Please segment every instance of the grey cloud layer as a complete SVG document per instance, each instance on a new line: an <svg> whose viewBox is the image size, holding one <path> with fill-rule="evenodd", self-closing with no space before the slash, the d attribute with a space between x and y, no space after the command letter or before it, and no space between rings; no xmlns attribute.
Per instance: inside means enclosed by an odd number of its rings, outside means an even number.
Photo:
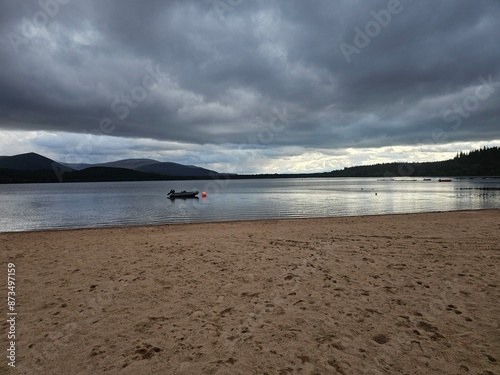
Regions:
<svg viewBox="0 0 500 375"><path fill-rule="evenodd" d="M400 0L399 10L359 52L351 55L349 64L339 44L343 41L355 47L356 27L363 31L368 23L374 21L373 11L379 14L388 8L390 1L238 1L86 1L47 1L47 23L39 13L44 10L38 1L19 2L2 0L0 35L0 129L82 132L97 129L103 117L113 120L112 135L204 144L242 144L275 120L273 110L288 111L291 120L283 124L285 128L269 140L269 145L316 147L372 147L413 143L431 139L435 142L500 139L499 112L500 50L498 46L500 4L497 0L469 1L436 1ZM494 84L488 95L469 99L480 84L479 77L490 77ZM151 68L161 75L156 85L151 79Z"/></svg>

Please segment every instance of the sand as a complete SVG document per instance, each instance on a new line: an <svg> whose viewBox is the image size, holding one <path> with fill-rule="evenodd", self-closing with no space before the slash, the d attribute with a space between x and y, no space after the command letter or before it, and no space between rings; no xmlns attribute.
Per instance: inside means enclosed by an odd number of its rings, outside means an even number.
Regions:
<svg viewBox="0 0 500 375"><path fill-rule="evenodd" d="M7 353L6 263L15 262L17 308L16 369L9 368L5 354L0 359L1 374L296 374L500 374L500 210L486 210L420 214L172 225L160 226L0 234L2 284L2 352Z"/></svg>

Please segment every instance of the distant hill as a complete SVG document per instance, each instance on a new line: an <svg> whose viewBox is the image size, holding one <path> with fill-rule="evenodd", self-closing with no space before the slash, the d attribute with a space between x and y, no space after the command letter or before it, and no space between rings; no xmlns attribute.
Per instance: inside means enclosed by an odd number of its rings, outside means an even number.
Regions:
<svg viewBox="0 0 500 375"><path fill-rule="evenodd" d="M484 148L466 153L461 152L453 159L443 161L415 163L401 162L377 164L373 165L349 167L342 170L334 171L327 173L326 176L337 177L376 177L409 176L449 177L458 176L500 176L500 148L496 147Z"/></svg>
<svg viewBox="0 0 500 375"><path fill-rule="evenodd" d="M29 153L20 155L0 157L0 183L56 182L115 181L136 181L199 178L207 178L218 176L217 172L194 166L188 166L175 163L161 162L151 159L127 159L98 164L69 164L59 163L36 153Z"/></svg>
<svg viewBox="0 0 500 375"><path fill-rule="evenodd" d="M170 162L162 162L151 159L126 159L117 161L95 164L64 164L76 170L83 170L87 168L97 167L123 168L143 172L168 176L187 177L208 177L217 175L218 172L195 166L190 165L186 165Z"/></svg>
<svg viewBox="0 0 500 375"><path fill-rule="evenodd" d="M154 173L164 175L184 177L188 176L201 177L205 177L214 176L218 174L217 172L199 167L193 166L188 166L180 164L169 162L156 162L158 163L148 164L139 167L135 169L142 172Z"/></svg>
<svg viewBox="0 0 500 375"><path fill-rule="evenodd" d="M19 183L42 182L59 182L61 173L73 171L72 169L43 156L35 153L28 153L12 156L6 156L0 157L0 183Z"/></svg>
<svg viewBox="0 0 500 375"><path fill-rule="evenodd" d="M55 168L59 170L68 171L73 169L63 165L43 156L35 153L27 153L13 156L1 157L0 160L0 169L7 169L19 171L28 171L51 170Z"/></svg>

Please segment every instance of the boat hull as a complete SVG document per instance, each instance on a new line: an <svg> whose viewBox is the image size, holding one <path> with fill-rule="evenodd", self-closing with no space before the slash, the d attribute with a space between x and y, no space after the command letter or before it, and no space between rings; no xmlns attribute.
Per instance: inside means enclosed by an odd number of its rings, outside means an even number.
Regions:
<svg viewBox="0 0 500 375"><path fill-rule="evenodd" d="M198 195L199 191L193 191L191 192L185 192L173 193L169 193L168 196L170 199L181 198L197 198L197 193Z"/></svg>

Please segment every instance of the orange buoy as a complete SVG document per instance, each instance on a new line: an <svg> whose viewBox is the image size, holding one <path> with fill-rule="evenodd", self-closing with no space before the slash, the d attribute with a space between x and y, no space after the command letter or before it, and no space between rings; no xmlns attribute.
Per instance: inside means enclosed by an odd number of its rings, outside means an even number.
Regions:
<svg viewBox="0 0 500 375"><path fill-rule="evenodd" d="M207 195L206 192L202 192L202 194L201 194L204 199Z"/></svg>

